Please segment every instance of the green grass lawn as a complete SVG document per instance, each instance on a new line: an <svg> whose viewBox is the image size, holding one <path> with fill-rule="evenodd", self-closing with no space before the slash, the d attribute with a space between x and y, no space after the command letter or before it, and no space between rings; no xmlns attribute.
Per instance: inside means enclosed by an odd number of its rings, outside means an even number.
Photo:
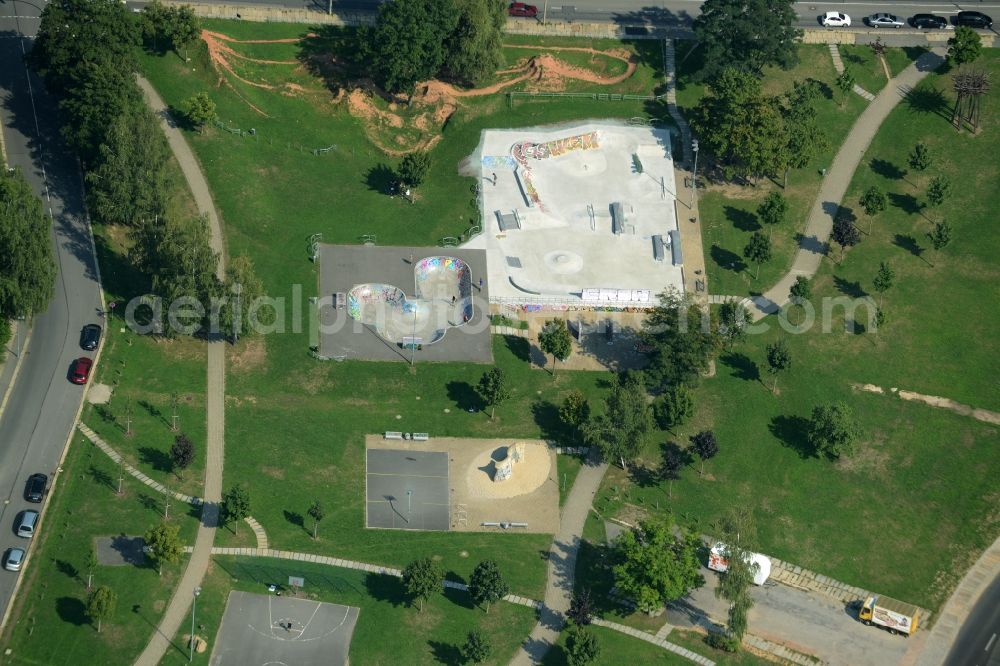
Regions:
<svg viewBox="0 0 1000 666"><path fill-rule="evenodd" d="M431 598L422 611L408 603L400 580L394 577L307 563L257 558L218 557L213 560L198 601L196 624L205 626L203 634L208 640L208 650L195 656L194 664L208 664L230 589L267 595L265 582L285 582L289 575L303 576L307 583L301 595L309 599L357 607L360 611L350 647L350 663L372 665L460 663L459 650L470 630L478 627L490 638L492 653L486 664L506 664L535 623L535 613L532 609L503 602L492 605L488 614L473 605L467 593L451 590ZM165 666L187 664L187 653L182 651L190 626L190 614L161 663Z"/></svg>
<svg viewBox="0 0 1000 666"><path fill-rule="evenodd" d="M840 265L826 259L813 287L817 307L823 297L874 295L872 280L881 260L890 262L897 274L896 284L884 297L888 320L877 336L844 329L843 314L834 313L828 333L819 324L806 334L784 334L770 317L771 332L754 337L718 359L716 377L704 381L697 393L698 410L693 422L673 434L663 433L659 439L686 443L690 433L712 427L720 440L720 454L707 463L702 477L697 462L674 484L672 510L704 531L733 504L754 508L763 552L851 583L936 609L960 577L1000 529L995 507L1000 496L1000 459L996 454L998 428L965 416L888 396L853 391L851 383L897 387L995 410L1000 409L1000 393L996 381L1000 349L992 332L1000 323L996 310L981 305L998 301L996 257L1000 251L1000 235L991 218L1000 201L1000 178L992 165L999 148L1000 94L993 91L983 105L985 129L978 137L955 133L948 123L950 99L948 76L931 74L912 97L892 112L867 152L849 190L846 205L850 208L864 189L875 183L889 192L890 207L876 219L870 236L866 220L859 221L864 237ZM804 427L813 405L841 399L854 410L863 433L859 455L837 463L816 457L805 442ZM649 510L666 495L661 487L640 487L615 468L607 476L594 506L602 513ZM779 337L786 339L794 367L778 380L779 395L772 395L765 365L765 346ZM921 209L926 183L937 174L950 175L955 191L940 211ZM925 235L942 215L952 221L954 241L940 253L932 250ZM927 142L935 153L935 163L924 173L910 171L906 156L918 140ZM980 61L990 72L1000 72L1000 57L991 51Z"/></svg>
<svg viewBox="0 0 1000 666"><path fill-rule="evenodd" d="M186 562L186 555L177 564L165 566L161 577L153 566L99 566L94 572L93 585L107 585L118 595L117 610L98 633L85 614L88 552L93 550L95 536L141 535L147 529L161 521L163 509L160 497L126 474L121 497L115 494L118 467L102 452L77 433L70 448L35 549L22 575L26 577L2 641L12 652L2 663L56 666L130 664L149 640L150 633L159 621ZM198 521L190 509L175 502L171 511L172 520L180 525L183 542L193 543Z"/></svg>

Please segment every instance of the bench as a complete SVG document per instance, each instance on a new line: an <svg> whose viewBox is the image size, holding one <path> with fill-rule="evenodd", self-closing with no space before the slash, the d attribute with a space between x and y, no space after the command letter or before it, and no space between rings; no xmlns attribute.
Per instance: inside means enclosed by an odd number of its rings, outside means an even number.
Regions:
<svg viewBox="0 0 1000 666"><path fill-rule="evenodd" d="M403 440L403 432L388 431L384 433L384 439L389 440Z"/></svg>
<svg viewBox="0 0 1000 666"><path fill-rule="evenodd" d="M672 254L672 262L674 266L679 266L683 264L681 249L680 234L679 230L671 230L669 233L670 243Z"/></svg>
<svg viewBox="0 0 1000 666"><path fill-rule="evenodd" d="M426 441L430 438L428 433L412 433L411 438L414 441Z"/></svg>
<svg viewBox="0 0 1000 666"><path fill-rule="evenodd" d="M652 237L654 260L661 263L664 259L664 250L663 235L653 235Z"/></svg>

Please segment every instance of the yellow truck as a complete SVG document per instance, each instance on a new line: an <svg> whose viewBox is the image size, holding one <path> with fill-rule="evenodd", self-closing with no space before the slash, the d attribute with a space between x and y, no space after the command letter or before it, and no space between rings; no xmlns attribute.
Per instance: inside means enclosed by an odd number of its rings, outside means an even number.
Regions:
<svg viewBox="0 0 1000 666"><path fill-rule="evenodd" d="M859 620L866 625L874 625L885 628L892 634L901 634L908 636L917 630L919 619L919 608L914 605L881 595L867 597L859 611Z"/></svg>

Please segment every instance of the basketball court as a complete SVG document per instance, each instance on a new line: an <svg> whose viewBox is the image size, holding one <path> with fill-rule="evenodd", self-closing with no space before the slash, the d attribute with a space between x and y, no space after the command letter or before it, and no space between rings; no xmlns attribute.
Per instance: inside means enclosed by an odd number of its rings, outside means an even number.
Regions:
<svg viewBox="0 0 1000 666"><path fill-rule="evenodd" d="M415 530L448 530L450 523L449 500L449 461L447 453L439 452L384 449L368 449L366 455L366 527L373 528Z"/></svg>
<svg viewBox="0 0 1000 666"><path fill-rule="evenodd" d="M254 594L233 590L229 596L216 644L210 660L211 666L322 666L347 664L351 637L360 612L358 608L273 595Z"/></svg>

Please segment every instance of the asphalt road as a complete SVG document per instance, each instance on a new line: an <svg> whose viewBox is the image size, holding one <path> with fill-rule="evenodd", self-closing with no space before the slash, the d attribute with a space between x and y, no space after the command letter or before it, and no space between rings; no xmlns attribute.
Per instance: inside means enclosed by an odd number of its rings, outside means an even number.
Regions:
<svg viewBox="0 0 1000 666"><path fill-rule="evenodd" d="M946 666L1000 666L1000 577L997 577L983 593L960 631L944 664Z"/></svg>
<svg viewBox="0 0 1000 666"><path fill-rule="evenodd" d="M46 95L37 76L27 73L22 56L30 47L30 41L23 36L36 34L41 6L18 0L0 3L0 118L9 164L20 168L53 217L53 241L60 269L55 286L55 295L45 312L36 315L29 347L0 423L0 552L10 547L26 547L29 541L15 536L14 521L24 509L38 510L41 505L27 503L23 497L26 480L31 473L42 472L53 478L85 390L67 381L71 360L85 354L77 345L81 325L96 321L100 298L92 241L84 215L81 184L75 158L59 137L53 100ZM19 574L0 569L0 612L6 609Z"/></svg>

